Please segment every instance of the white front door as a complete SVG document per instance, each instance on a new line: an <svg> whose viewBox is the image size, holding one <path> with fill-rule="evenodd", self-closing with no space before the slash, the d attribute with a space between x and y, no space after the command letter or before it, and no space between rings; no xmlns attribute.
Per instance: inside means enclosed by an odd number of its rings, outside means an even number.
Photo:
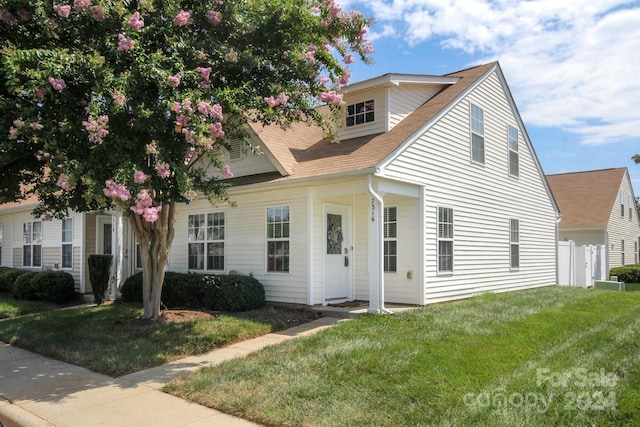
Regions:
<svg viewBox="0 0 640 427"><path fill-rule="evenodd" d="M326 205L324 217L324 299L328 302L335 302L349 300L349 283L351 259L350 248L349 244L350 240L348 214L348 208L345 206L333 205Z"/></svg>

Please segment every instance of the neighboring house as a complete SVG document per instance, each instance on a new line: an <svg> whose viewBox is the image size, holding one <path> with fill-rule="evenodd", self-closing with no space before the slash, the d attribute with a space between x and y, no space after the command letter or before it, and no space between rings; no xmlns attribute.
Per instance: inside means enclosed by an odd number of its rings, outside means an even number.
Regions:
<svg viewBox="0 0 640 427"><path fill-rule="evenodd" d="M640 226L633 188L632 188L627 168L608 169L551 175L546 176L562 214L559 233L559 240L574 241L577 246L588 245L604 245L606 249L607 272L611 267L639 263Z"/></svg>
<svg viewBox="0 0 640 427"><path fill-rule="evenodd" d="M369 312L384 312L384 302L424 305L429 303L464 298L487 291L500 292L555 284L558 210L498 63L491 63L440 76L389 74L350 85L345 91L345 122L338 130L339 144L325 140L319 128L299 123L288 128L251 126L249 133L261 156L235 142L226 159L235 175L229 193L235 207L212 206L204 199L180 206L176 214L174 242L170 252L168 270L176 271L252 274L264 284L268 301L316 305L352 300L369 301ZM81 260L93 252L105 252L104 244L110 235L121 279L136 271L136 245L121 217L113 211L112 215L82 214L74 218L74 243L77 236ZM14 255L2 258L4 264L20 267L27 245L22 235L28 217L5 212L0 209L0 223L5 224L5 243ZM43 251L42 265L60 262L60 221L41 225L53 228L47 241L59 254L47 260Z"/></svg>

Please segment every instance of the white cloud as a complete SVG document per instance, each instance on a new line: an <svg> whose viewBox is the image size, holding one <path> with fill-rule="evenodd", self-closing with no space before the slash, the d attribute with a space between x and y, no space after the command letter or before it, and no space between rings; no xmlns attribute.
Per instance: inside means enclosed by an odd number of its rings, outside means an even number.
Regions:
<svg viewBox="0 0 640 427"><path fill-rule="evenodd" d="M382 31L374 34L378 38L390 36L401 38L410 46L436 40L443 46L474 54L482 62L495 59L499 60L525 120L529 125L557 127L581 136L583 144L596 145L640 137L640 116L637 112L640 99L640 7L637 0L371 0L367 2L351 1L349 5L371 11Z"/></svg>

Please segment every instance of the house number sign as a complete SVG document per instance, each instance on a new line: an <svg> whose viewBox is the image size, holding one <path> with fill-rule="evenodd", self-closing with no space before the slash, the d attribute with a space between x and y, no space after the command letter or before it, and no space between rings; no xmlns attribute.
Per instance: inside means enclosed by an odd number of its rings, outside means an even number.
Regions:
<svg viewBox="0 0 640 427"><path fill-rule="evenodd" d="M372 197L371 200L371 222L375 222L376 206L375 202L375 198Z"/></svg>

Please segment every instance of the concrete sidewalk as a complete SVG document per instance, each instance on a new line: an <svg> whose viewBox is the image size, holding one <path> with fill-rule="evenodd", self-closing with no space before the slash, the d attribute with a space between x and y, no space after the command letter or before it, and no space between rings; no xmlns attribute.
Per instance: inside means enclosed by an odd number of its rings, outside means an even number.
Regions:
<svg viewBox="0 0 640 427"><path fill-rule="evenodd" d="M214 350L208 353L183 359L164 365L117 378L113 378L93 372L81 367L53 360L0 342L0 421L5 427L22 426L57 426L62 427L107 426L156 426L257 426L251 422L195 404L159 391L170 380L206 366L214 365L228 359L245 356L264 347L302 336L309 335L336 324L340 319L333 317L323 317L309 323Z"/></svg>

